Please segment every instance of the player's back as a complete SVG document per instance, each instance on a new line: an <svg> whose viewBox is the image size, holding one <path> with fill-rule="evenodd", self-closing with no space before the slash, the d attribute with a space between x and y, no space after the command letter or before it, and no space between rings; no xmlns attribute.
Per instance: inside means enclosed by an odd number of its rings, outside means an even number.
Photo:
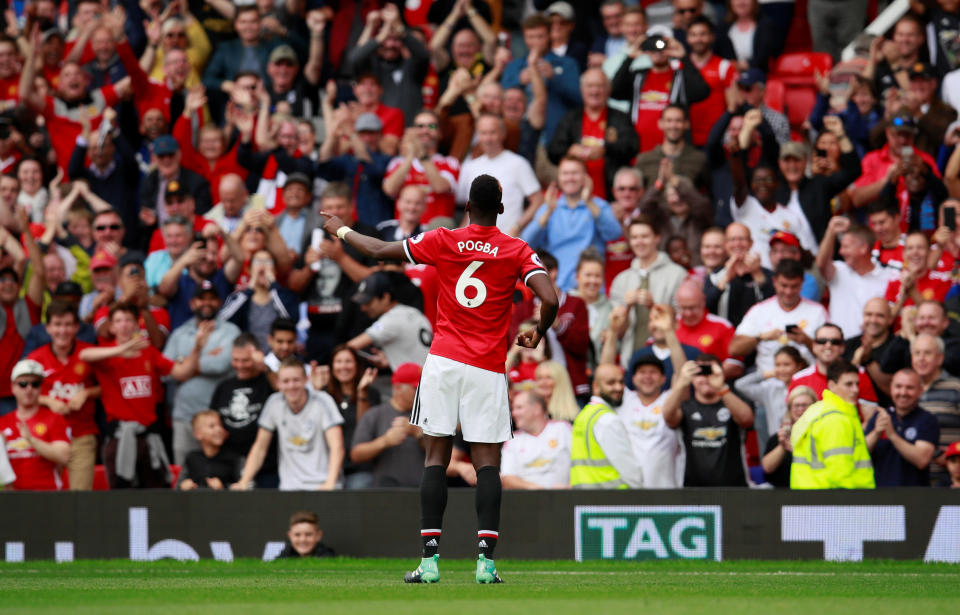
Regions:
<svg viewBox="0 0 960 615"><path fill-rule="evenodd" d="M435 265L438 271L437 321L431 353L492 371L503 372L508 344L506 337L512 314L515 285L518 278L525 280L535 273L544 271L539 259L525 241L505 235L494 226L473 225L455 230L441 228L404 240L405 251L412 262Z"/></svg>

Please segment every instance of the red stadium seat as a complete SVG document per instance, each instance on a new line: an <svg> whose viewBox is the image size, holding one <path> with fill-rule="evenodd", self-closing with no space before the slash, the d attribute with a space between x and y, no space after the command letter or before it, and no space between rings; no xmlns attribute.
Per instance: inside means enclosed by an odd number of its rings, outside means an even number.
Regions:
<svg viewBox="0 0 960 615"><path fill-rule="evenodd" d="M95 465L94 470L93 485L92 489L95 491L105 491L109 490L109 485L107 479L104 465L100 464L101 465ZM70 486L69 474L67 469L65 466L61 471L61 477L64 490L68 490Z"/></svg>
<svg viewBox="0 0 960 615"><path fill-rule="evenodd" d="M174 489L176 488L177 481L180 474L182 470L182 466L174 464L170 464L170 469L172 477L171 488Z"/></svg>
<svg viewBox="0 0 960 615"><path fill-rule="evenodd" d="M784 105L793 134L797 135L815 105L818 88L814 76L815 72L829 73L833 66L833 60L829 54L812 52L810 53L792 53L783 55L776 61L775 68L769 79L781 82L785 88Z"/></svg>
<svg viewBox="0 0 960 615"><path fill-rule="evenodd" d="M770 108L780 112L784 112L785 88L783 82L776 79L767 79L764 101L765 105Z"/></svg>

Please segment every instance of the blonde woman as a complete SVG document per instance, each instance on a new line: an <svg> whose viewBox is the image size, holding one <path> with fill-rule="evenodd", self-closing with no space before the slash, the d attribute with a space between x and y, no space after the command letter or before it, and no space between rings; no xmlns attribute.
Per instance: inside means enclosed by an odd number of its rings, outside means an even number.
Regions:
<svg viewBox="0 0 960 615"><path fill-rule="evenodd" d="M555 361L544 361L537 366L535 373L535 392L547 401L549 415L552 419L573 422L580 410L574 395L573 389L569 375L563 365Z"/></svg>
<svg viewBox="0 0 960 615"><path fill-rule="evenodd" d="M787 412L783 417L780 428L776 433L772 434L766 444L765 453L761 462L766 480L775 487L789 488L790 482L790 470L792 462L791 427L811 405L818 401L817 393L811 388L806 386L798 386L791 391L787 397Z"/></svg>

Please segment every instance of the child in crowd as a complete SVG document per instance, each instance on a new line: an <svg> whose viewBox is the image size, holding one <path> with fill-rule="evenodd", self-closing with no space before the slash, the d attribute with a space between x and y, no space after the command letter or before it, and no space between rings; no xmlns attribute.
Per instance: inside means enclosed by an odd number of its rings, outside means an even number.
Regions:
<svg viewBox="0 0 960 615"><path fill-rule="evenodd" d="M289 540L277 559L311 557L330 557L335 556L335 551L322 543L323 531L319 528L316 514L308 511L298 511L291 516L287 536Z"/></svg>
<svg viewBox="0 0 960 615"><path fill-rule="evenodd" d="M945 454L946 462L946 466L950 477L948 482L943 486L948 486L952 488L960 488L960 441L951 443L948 447Z"/></svg>
<svg viewBox="0 0 960 615"><path fill-rule="evenodd" d="M756 405L754 429L756 429L759 442L765 442L776 427L778 427L787 411L786 402L788 386L794 374L808 366L796 348L789 346L784 346L774 356L774 369L762 372L758 370L737 380L735 385L736 389Z"/></svg>
<svg viewBox="0 0 960 615"><path fill-rule="evenodd" d="M214 410L204 410L193 416L191 423L194 435L201 446L201 450L189 452L178 480L178 490L188 490L206 488L221 490L238 480L242 469L243 458L221 447L228 435L222 424L219 413Z"/></svg>

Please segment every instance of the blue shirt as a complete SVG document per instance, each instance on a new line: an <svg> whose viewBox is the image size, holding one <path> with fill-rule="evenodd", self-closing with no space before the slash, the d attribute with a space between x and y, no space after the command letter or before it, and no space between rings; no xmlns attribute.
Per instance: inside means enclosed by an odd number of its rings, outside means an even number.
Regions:
<svg viewBox="0 0 960 615"><path fill-rule="evenodd" d="M370 152L371 162L364 162L349 154L335 157L317 166L317 172L320 177L329 181L343 181L356 188L356 212L358 220L373 227L382 221L394 218L394 201L382 191L382 182L391 157L381 152Z"/></svg>
<svg viewBox="0 0 960 615"><path fill-rule="evenodd" d="M178 281L178 289L176 294L168 300L167 309L171 322L171 332L194 316L189 304L193 296L197 283L185 269ZM222 301L233 291L232 285L228 281L222 269L219 269L210 280Z"/></svg>
<svg viewBox="0 0 960 615"><path fill-rule="evenodd" d="M287 247L299 255L302 248L302 240L304 231L305 219L303 215L299 215L295 218L289 215L281 217L278 229Z"/></svg>
<svg viewBox="0 0 960 615"><path fill-rule="evenodd" d="M890 440L881 435L871 455L877 487L908 486L930 486L929 468L920 469L905 459ZM918 406L901 420L893 409L881 409L889 414L896 433L912 444L919 440L926 441L937 447L940 436L940 429L936 417ZM877 415L873 415L864 428L865 435L874 431Z"/></svg>
<svg viewBox="0 0 960 615"><path fill-rule="evenodd" d="M605 254L605 243L621 236L622 230L607 201L595 197L593 201L601 210L596 220L584 201L580 201L574 208L569 207L565 196L561 196L545 227L541 227L539 223L541 217L547 210L547 204L541 205L533 219L523 230L520 237L534 249L545 249L559 261L557 283L562 290L571 290L575 285L575 270L581 253L590 246L594 246L600 255Z"/></svg>
<svg viewBox="0 0 960 615"><path fill-rule="evenodd" d="M162 278L171 267L173 263L173 259L167 250L158 250L149 254L144 262L145 279L148 286L153 292L158 287Z"/></svg>

